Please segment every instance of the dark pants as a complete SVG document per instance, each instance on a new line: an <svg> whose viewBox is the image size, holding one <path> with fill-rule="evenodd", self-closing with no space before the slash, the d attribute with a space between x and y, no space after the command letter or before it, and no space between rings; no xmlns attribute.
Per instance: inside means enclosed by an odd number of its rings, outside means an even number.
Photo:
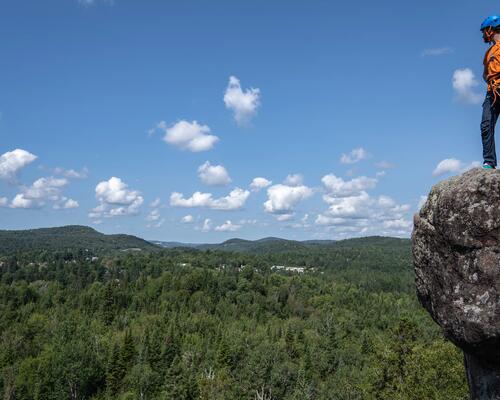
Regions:
<svg viewBox="0 0 500 400"><path fill-rule="evenodd" d="M483 106L483 110L481 126L481 132L483 147L483 156L484 162L496 167L497 163L494 133L495 135L495 126L500 113L500 95L493 105L493 94L488 91Z"/></svg>

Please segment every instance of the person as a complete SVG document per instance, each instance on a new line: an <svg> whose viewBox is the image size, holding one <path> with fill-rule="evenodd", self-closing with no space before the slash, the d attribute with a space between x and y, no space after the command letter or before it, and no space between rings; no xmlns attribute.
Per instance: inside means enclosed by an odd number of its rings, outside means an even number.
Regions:
<svg viewBox="0 0 500 400"><path fill-rule="evenodd" d="M481 127L481 132L483 148L483 160L484 158L483 168L490 169L496 169L497 163L494 133L495 135L495 126L500 113L500 16L490 16L482 23L481 28L483 35L484 42L491 44L484 57L484 70L483 77L487 85L487 91L483 107Z"/></svg>

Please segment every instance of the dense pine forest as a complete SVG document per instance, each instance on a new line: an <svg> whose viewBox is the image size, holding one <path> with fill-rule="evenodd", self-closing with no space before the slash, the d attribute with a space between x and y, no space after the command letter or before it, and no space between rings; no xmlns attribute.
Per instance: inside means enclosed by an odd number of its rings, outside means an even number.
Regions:
<svg viewBox="0 0 500 400"><path fill-rule="evenodd" d="M265 251L236 252L213 249L173 249L126 252L102 252L70 246L47 250L36 248L6 248L0 258L0 392L4 400L45 399L166 399L334 400L381 399L422 400L426 399L463 400L468 397L461 352L443 338L438 328L419 304L415 292L409 240L368 238L333 243L311 243L306 246L289 246L284 252L274 245ZM298 267L304 272L290 271L288 267Z"/></svg>

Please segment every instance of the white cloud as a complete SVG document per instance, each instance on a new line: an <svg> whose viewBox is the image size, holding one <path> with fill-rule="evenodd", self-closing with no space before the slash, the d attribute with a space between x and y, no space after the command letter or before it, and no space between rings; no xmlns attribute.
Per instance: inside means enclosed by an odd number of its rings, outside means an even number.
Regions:
<svg viewBox="0 0 500 400"><path fill-rule="evenodd" d="M170 197L170 205L176 207L183 207L187 208L198 207L208 207L212 204L213 200L212 194L210 193L195 192L191 197L186 199L182 193L177 192L173 192Z"/></svg>
<svg viewBox="0 0 500 400"><path fill-rule="evenodd" d="M227 196L214 200L210 208L221 210L232 210L241 209L245 204L251 192L238 188L236 188L230 192L228 196Z"/></svg>
<svg viewBox="0 0 500 400"><path fill-rule="evenodd" d="M408 219L404 219L403 218L399 219L389 220L383 221L383 227L388 229L405 230L409 230L412 226L412 221Z"/></svg>
<svg viewBox="0 0 500 400"><path fill-rule="evenodd" d="M20 186L21 193L17 194L11 203L11 208L41 208L49 201L54 203L53 209L63 209L66 203L69 199L65 197L61 197L61 192L70 182L65 178L44 177L36 180L29 186ZM69 208L76 208L73 199L68 204Z"/></svg>
<svg viewBox="0 0 500 400"><path fill-rule="evenodd" d="M278 214L275 216L277 221L278 221L282 222L292 220L295 215L295 213L288 213L286 214Z"/></svg>
<svg viewBox="0 0 500 400"><path fill-rule="evenodd" d="M264 204L264 208L266 212L274 214L292 214L297 204L302 201L310 197L313 193L312 189L304 185L294 186L283 184L279 184L271 186L267 190L268 199Z"/></svg>
<svg viewBox="0 0 500 400"><path fill-rule="evenodd" d="M143 202L143 198L138 191L128 189L128 187L120 178L112 177L107 181L103 181L97 184L95 191L95 195L100 204L89 213L89 217L93 218L110 217L131 215L135 215L139 213L139 209Z"/></svg>
<svg viewBox="0 0 500 400"><path fill-rule="evenodd" d="M227 108L232 110L234 114L234 117L238 125L243 125L250 121L252 117L256 114L257 110L260 105L260 89L251 88L244 91L242 90L239 79L231 75L224 97L224 102Z"/></svg>
<svg viewBox="0 0 500 400"><path fill-rule="evenodd" d="M423 56L421 57L438 56L447 55L453 53L453 49L452 48L447 46L448 47L430 48L424 49L421 54Z"/></svg>
<svg viewBox="0 0 500 400"><path fill-rule="evenodd" d="M339 218L331 217L320 214L321 215L318 215L315 221L315 224L320 225L328 226L341 225L345 224L347 220L343 218Z"/></svg>
<svg viewBox="0 0 500 400"><path fill-rule="evenodd" d="M84 179L88 177L88 173L89 173L88 169L86 167L81 170L82 171L77 171L73 169L66 169L58 167L54 168L53 172L58 175L61 175L67 178L74 179Z"/></svg>
<svg viewBox="0 0 500 400"><path fill-rule="evenodd" d="M226 169L221 165L211 165L208 161L201 165L198 169L198 176L203 183L210 186L222 186L227 185L232 181Z"/></svg>
<svg viewBox="0 0 500 400"><path fill-rule="evenodd" d="M163 140L167 143L188 151L195 152L207 151L213 148L215 144L219 141L218 137L211 134L211 129L206 125L201 125L194 121L190 122L182 120L169 127L164 120L157 125L159 129L165 132Z"/></svg>
<svg viewBox="0 0 500 400"><path fill-rule="evenodd" d="M439 163L436 167L433 172L433 176L439 176L448 173L455 173L459 172L462 168L462 162L459 160L452 158L450 159L445 159L440 162Z"/></svg>
<svg viewBox="0 0 500 400"><path fill-rule="evenodd" d="M152 202L151 202L149 206L152 208L157 208L161 205L161 201L160 198L154 198L156 199Z"/></svg>
<svg viewBox="0 0 500 400"><path fill-rule="evenodd" d="M191 215L189 214L182 217L181 222L184 223L190 223L194 222L194 217Z"/></svg>
<svg viewBox="0 0 500 400"><path fill-rule="evenodd" d="M261 177L257 177L253 179L250 185L250 187L252 191L258 191L271 185L272 183L272 181L266 179L266 178Z"/></svg>
<svg viewBox="0 0 500 400"><path fill-rule="evenodd" d="M238 230L241 229L242 226L241 225L233 224L229 219L222 224L218 226L214 227L215 231L228 232L233 232Z"/></svg>
<svg viewBox="0 0 500 400"><path fill-rule="evenodd" d="M146 221L148 221L147 228L158 228L162 226L164 224L165 220L164 218L161 218L160 212L158 208L154 208L156 209L151 210L145 218ZM155 201L160 199L156 199L152 204L154 203L158 203L159 204L160 203Z"/></svg>
<svg viewBox="0 0 500 400"><path fill-rule="evenodd" d="M57 201L60 195L61 189L68 185L69 181L64 178L44 177L36 180L31 186L23 188L23 194L26 198L40 201L47 200Z"/></svg>
<svg viewBox="0 0 500 400"><path fill-rule="evenodd" d="M439 176L450 173L461 173L473 168L481 166L481 163L478 161L474 161L468 164L466 164L460 160L453 158L448 158L450 159L445 159L439 162L432 174L434 176Z"/></svg>
<svg viewBox="0 0 500 400"><path fill-rule="evenodd" d="M7 197L0 197L0 207L7 207L8 205L8 201Z"/></svg>
<svg viewBox="0 0 500 400"><path fill-rule="evenodd" d="M207 219L209 218L205 219L203 225L199 228L196 229L203 231L201 232L208 232L212 230L212 223L211 219Z"/></svg>
<svg viewBox="0 0 500 400"><path fill-rule="evenodd" d="M236 188L230 192L229 195L221 198L214 199L210 193L195 192L191 197L186 199L183 194L176 192L172 192L170 199L170 206L190 208L193 207L201 207L219 210L234 210L241 209L245 204L251 192L238 188Z"/></svg>
<svg viewBox="0 0 500 400"><path fill-rule="evenodd" d="M26 198L23 194L17 194L14 198L11 203L11 208L17 208L28 209L40 207L39 203L31 199Z"/></svg>
<svg viewBox="0 0 500 400"><path fill-rule="evenodd" d="M350 154L342 154L340 161L344 164L353 164L365 159L369 156L365 149L361 148L357 148L352 150Z"/></svg>
<svg viewBox="0 0 500 400"><path fill-rule="evenodd" d="M37 156L25 150L21 149L16 149L12 151L7 152L0 156L0 179L5 180L9 182L14 182L17 178L18 173L25 167L37 159Z"/></svg>
<svg viewBox="0 0 500 400"><path fill-rule="evenodd" d="M285 185L292 186L299 186L303 184L303 179L302 175L298 174L292 174L287 176L284 182Z"/></svg>
<svg viewBox="0 0 500 400"><path fill-rule="evenodd" d="M152 222L160 220L161 216L159 211L158 209L154 209L145 217L146 221Z"/></svg>
<svg viewBox="0 0 500 400"><path fill-rule="evenodd" d="M459 69L454 71L452 82L453 87L457 95L457 99L465 103L477 104L482 101L482 96L474 91L475 87L479 85L472 70L468 68L463 69Z"/></svg>
<svg viewBox="0 0 500 400"><path fill-rule="evenodd" d="M363 176L346 181L340 177L338 177L333 174L329 174L322 178L322 182L329 193L333 194L337 197L341 197L350 196L365 190L374 188L377 183L377 179Z"/></svg>
<svg viewBox="0 0 500 400"><path fill-rule="evenodd" d="M330 207L323 213L316 216L315 224L326 229L333 229L340 239L349 233L351 236L372 234L398 236L409 236L411 225L410 206L406 204L399 204L389 196L383 195L376 197L370 196L366 191L375 187L377 180L373 178L361 177L347 181L330 174L321 178L327 192L323 195L323 199Z"/></svg>
<svg viewBox="0 0 500 400"><path fill-rule="evenodd" d="M162 218L162 219L156 222L150 223L147 224L147 228L157 228L161 227L164 223L165 222L165 218Z"/></svg>
<svg viewBox="0 0 500 400"><path fill-rule="evenodd" d="M148 221L147 227L150 228L158 228L162 226L165 221L165 219L161 217L160 212L158 209L154 209L146 216L145 220Z"/></svg>
<svg viewBox="0 0 500 400"><path fill-rule="evenodd" d="M467 171L473 168L481 167L482 165L480 161L474 161L469 164L464 166L463 172Z"/></svg>
<svg viewBox="0 0 500 400"><path fill-rule="evenodd" d="M327 213L331 216L339 218L365 218L369 217L371 211L368 207L371 203L372 198L364 191L358 194L350 196L335 197L334 195L324 195L323 198L326 203L330 205Z"/></svg>
<svg viewBox="0 0 500 400"><path fill-rule="evenodd" d="M59 202L54 204L53 207L56 210L60 210L75 209L79 207L79 205L78 201L66 197L62 197Z"/></svg>

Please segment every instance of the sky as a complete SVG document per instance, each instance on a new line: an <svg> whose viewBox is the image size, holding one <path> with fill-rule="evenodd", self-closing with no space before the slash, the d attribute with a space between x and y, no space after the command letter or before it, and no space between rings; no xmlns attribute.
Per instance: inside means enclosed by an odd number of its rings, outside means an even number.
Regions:
<svg viewBox="0 0 500 400"><path fill-rule="evenodd" d="M374 235L410 237L413 218L433 185L481 163L480 117L485 88L482 78L482 60L487 47L482 41L479 25L488 15L499 13L498 1L453 0L408 2L392 0L347 2L324 0L213 0L156 1L152 0L5 0L0 3L0 203L0 229L27 229L74 224L88 225L104 233L130 233L147 239L188 242L219 242L234 237L253 239L274 236L292 239L336 239Z"/></svg>

